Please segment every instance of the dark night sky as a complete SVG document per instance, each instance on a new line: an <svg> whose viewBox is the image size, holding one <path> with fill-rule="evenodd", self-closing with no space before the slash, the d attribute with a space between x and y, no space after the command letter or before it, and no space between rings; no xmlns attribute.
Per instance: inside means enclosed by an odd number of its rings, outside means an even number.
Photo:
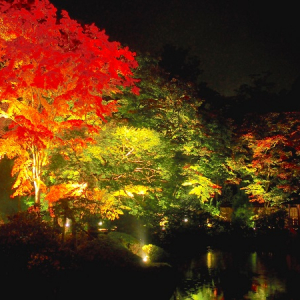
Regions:
<svg viewBox="0 0 300 300"><path fill-rule="evenodd" d="M250 74L256 74L269 71L273 74L270 80L276 83L278 90L285 88L289 90L292 84L300 74L300 40L299 11L297 7L297 1L238 0L124 0L50 0L56 7L66 9L72 18L88 23L94 23L101 29L105 29L111 40L118 40L124 45L128 45L131 50L149 51L154 54L160 51L165 44L170 43L179 47L189 48L192 55L198 56L201 62L200 67L203 71L200 80L207 82L209 87L226 96L232 95L241 84L248 82Z"/></svg>

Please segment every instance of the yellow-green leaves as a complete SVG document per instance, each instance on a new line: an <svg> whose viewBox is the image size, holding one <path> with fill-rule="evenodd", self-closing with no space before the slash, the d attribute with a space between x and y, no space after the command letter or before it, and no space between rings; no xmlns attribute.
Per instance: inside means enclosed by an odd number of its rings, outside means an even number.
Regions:
<svg viewBox="0 0 300 300"><path fill-rule="evenodd" d="M189 195L190 194L196 195L199 200L203 203L208 201L214 197L216 193L221 195L221 187L215 184L208 178L198 174L195 173L190 176L190 180L183 183L183 186L190 186L193 188L189 191Z"/></svg>

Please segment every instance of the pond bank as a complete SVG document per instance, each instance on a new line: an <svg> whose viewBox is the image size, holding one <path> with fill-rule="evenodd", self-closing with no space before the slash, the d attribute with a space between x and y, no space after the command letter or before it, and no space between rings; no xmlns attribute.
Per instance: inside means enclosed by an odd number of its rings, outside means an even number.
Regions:
<svg viewBox="0 0 300 300"><path fill-rule="evenodd" d="M120 300L118 299L145 300L170 300L178 282L177 272L174 268L167 264L149 264L131 268L127 266L118 268L114 267L110 268L108 267L102 268L95 265L86 269L65 271L61 270L50 276L42 273L37 273L29 271L22 271L12 274L4 279L2 287L2 292L15 298L21 297L23 298L30 297L31 300L45 299L49 300L82 299L96 298L103 299Z"/></svg>

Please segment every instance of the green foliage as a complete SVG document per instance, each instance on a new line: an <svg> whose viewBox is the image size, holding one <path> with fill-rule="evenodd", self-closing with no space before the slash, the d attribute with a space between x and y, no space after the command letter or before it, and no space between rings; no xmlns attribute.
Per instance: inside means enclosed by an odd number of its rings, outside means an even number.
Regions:
<svg viewBox="0 0 300 300"><path fill-rule="evenodd" d="M245 204L237 208L232 215L232 223L234 226L243 227L249 227L253 228L254 227L253 216L253 211L251 208L251 206Z"/></svg>
<svg viewBox="0 0 300 300"><path fill-rule="evenodd" d="M249 201L246 194L242 191L240 191L233 197L232 202L232 206L233 210L232 217L232 223L235 227L244 228L253 228L254 226L254 222L253 220L254 216L253 205Z"/></svg>
<svg viewBox="0 0 300 300"><path fill-rule="evenodd" d="M88 145L80 151L72 145L65 144L56 149L57 153L51 156L50 166L44 176L49 179L48 186L65 183L82 182L88 183L88 190L95 188L118 199L120 211L128 210L132 214L141 217L149 227L155 227L160 221L163 215L173 208L185 206L187 197L191 200L189 204L190 209L194 210L199 206L197 198L203 203L209 203L213 205L202 207L212 210L215 204L219 202L222 187L228 177L228 169L226 159L226 155L230 154L231 131L224 120L220 121L209 112L201 109L203 101L197 97L197 92L194 86L179 79L170 80L168 76L159 66L159 62L149 56L138 57L139 66L134 76L139 79L140 95L134 95L125 91L123 95L116 95L119 106L115 113L94 137L95 143Z"/></svg>
<svg viewBox="0 0 300 300"><path fill-rule="evenodd" d="M166 262L168 258L168 255L165 250L158 246L151 244L147 244L142 247L143 252L146 254L150 261L151 262Z"/></svg>
<svg viewBox="0 0 300 300"><path fill-rule="evenodd" d="M7 215L11 215L17 212L20 199L11 199L10 196L11 196L13 192L12 191L13 179L11 176L12 165L12 161L6 158L3 158L0 162L0 171L1 169L0 176L0 220L2 220L6 221L7 219Z"/></svg>
<svg viewBox="0 0 300 300"><path fill-rule="evenodd" d="M214 197L215 193L221 194L220 189L222 187L216 186L218 185L213 184L209 178L203 176L197 172L196 173L192 173L190 176L189 181L183 183L183 186L193 186L193 187L189 192L189 194L196 195L202 204L203 203L207 202ZM196 169L196 172L197 170L196 168L190 167L191 170Z"/></svg>
<svg viewBox="0 0 300 300"><path fill-rule="evenodd" d="M194 86L179 79L169 78L168 74L159 67L159 61L148 56L138 57L139 67L134 75L141 79L139 84L140 90L140 95L126 95L119 100L120 107L116 116L121 119L136 127L147 127L156 131L165 138L169 151L173 155L169 157L170 164L169 169L172 175L164 186L164 197L159 197L167 200L166 210L176 205L190 193L197 195L202 203L220 193L220 189L228 177L227 156L231 154L230 143L232 133L230 129L231 123L223 119L218 120L214 114L202 108L203 100L198 97ZM195 173L187 171L195 169Z"/></svg>

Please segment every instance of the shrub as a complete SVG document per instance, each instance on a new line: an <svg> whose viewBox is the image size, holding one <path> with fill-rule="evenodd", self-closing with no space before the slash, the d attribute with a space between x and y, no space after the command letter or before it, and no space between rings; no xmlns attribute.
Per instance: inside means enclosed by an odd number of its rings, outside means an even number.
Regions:
<svg viewBox="0 0 300 300"><path fill-rule="evenodd" d="M101 235L96 239L87 241L87 242L78 246L77 253L81 261L87 266L93 267L94 266L100 266L104 268L134 267L140 264L140 258L134 254L129 250L117 241L113 239L107 235Z"/></svg>
<svg viewBox="0 0 300 300"><path fill-rule="evenodd" d="M151 244L147 244L142 247L142 249L147 256L148 256L150 261L153 262L165 262L168 256L166 252L161 248L155 245Z"/></svg>
<svg viewBox="0 0 300 300"><path fill-rule="evenodd" d="M124 246L125 248L129 250L134 254L140 257L144 256L143 255L142 246L143 246L141 242L136 238L126 233L120 232L112 232L108 234L110 238Z"/></svg>

